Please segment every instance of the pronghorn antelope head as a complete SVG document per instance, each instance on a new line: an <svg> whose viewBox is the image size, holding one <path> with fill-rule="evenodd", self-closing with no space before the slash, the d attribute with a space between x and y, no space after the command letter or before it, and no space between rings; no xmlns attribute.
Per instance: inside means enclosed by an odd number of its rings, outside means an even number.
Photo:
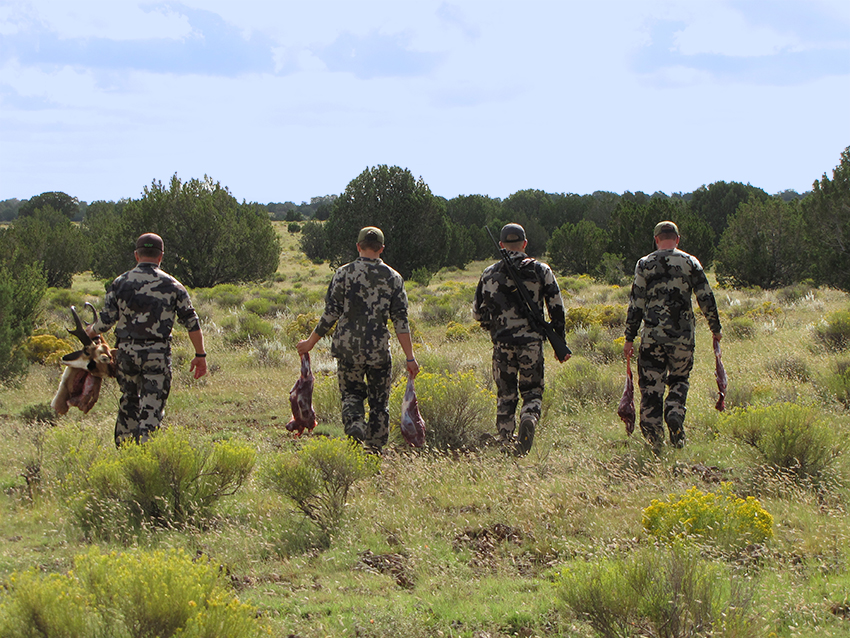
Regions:
<svg viewBox="0 0 850 638"><path fill-rule="evenodd" d="M85 414L93 407L99 396L100 387L103 377L115 377L115 365L113 351L100 334L93 338L88 336L75 307L71 305L71 310L75 323L75 328L67 331L79 339L82 345L82 349L63 356L61 361L66 367L51 406L58 414L66 414L70 406L78 406ZM86 306L90 308L94 318L96 314L94 307L86 301Z"/></svg>

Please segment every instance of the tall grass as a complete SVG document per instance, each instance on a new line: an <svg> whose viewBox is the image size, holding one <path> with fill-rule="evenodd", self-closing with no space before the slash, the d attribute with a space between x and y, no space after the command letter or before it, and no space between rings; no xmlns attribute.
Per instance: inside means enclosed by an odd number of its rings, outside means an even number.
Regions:
<svg viewBox="0 0 850 638"><path fill-rule="evenodd" d="M568 307L590 322L570 333L574 357L561 366L547 349L545 411L530 454L518 459L482 449L432 446L414 453L393 438L380 459L380 470L352 482L331 533L324 533L288 495L265 482L263 472L250 472L233 495L220 497L205 514L192 513L184 525L159 525L156 518L130 517L142 501L111 468L122 467L112 436L118 392L113 380L105 383L98 403L86 416L74 409L53 425L38 415L57 387L60 369L34 362L25 383L0 390L0 635L37 635L32 615L24 622L13 608L51 609L59 628L85 635L127 635L115 620L124 600L93 599L88 584L60 601L59 590L77 573L76 556L97 553L99 575L137 572L138 582L111 581L116 592L136 592L154 582L176 582L203 563L215 573L224 598L207 597L210 623L183 626L183 635L215 635L216 611L247 602L261 625L245 624L252 632L305 638L367 636L498 638L600 635L591 618L606 618L625 635L775 636L779 638L846 637L850 534L847 454L830 452L850 435L844 403L825 380L843 372L842 355L825 346L814 327L847 306L846 294L825 288L803 291L717 290L727 335L722 350L729 379L728 413L717 413L711 335L699 319L684 449L651 454L636 433L628 438L615 412L623 381L621 327L594 320L607 305L623 311L628 290L580 278L560 278ZM315 405L320 423L311 437L295 438L283 428L290 415L288 392L300 374L294 344L319 315L331 268L301 259L284 227L286 258L272 283L192 292L204 322L211 373L197 382L188 371L192 345L178 327L174 341L175 376L165 425L198 447L228 444L252 450L258 468L302 455L307 446L342 436L335 368L327 338L314 348ZM436 273L427 285L409 285L416 354L422 368L416 391L435 398L433 422L443 419L452 435L451 417L477 405L481 413L466 422L492 432L494 409L489 336L473 324L469 312L470 294L488 260L461 271ZM746 533L729 550L722 534L693 534L684 547L643 526L644 510L656 500L684 515L678 504L692 489L726 503L719 482L729 482L735 503L753 496L774 519L773 537L755 544ZM91 468L104 463L98 486L120 488L116 500L100 499L112 533L88 534L74 507L81 489L94 486ZM163 565L123 562L111 555L173 551L189 558L190 566L174 557L175 574L165 574ZM271 336L234 340L241 317L250 315L272 326ZM61 305L44 313L44 333L63 337L68 315ZM66 299L98 300L103 284L82 276ZM752 335L736 339L729 327L734 316L752 321ZM405 379L400 349L393 341L394 382ZM171 608L160 598L151 615L166 623ZM772 454L793 439L797 452L789 457ZM721 510L709 509L716 515L709 526L731 525ZM184 446L175 444L170 458L181 459ZM238 627L218 635L240 635Z"/></svg>

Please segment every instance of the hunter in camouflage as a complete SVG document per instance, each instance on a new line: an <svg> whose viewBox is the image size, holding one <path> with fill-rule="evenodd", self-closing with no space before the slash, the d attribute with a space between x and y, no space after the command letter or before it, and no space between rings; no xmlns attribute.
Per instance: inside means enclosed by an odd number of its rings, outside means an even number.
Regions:
<svg viewBox="0 0 850 638"><path fill-rule="evenodd" d="M499 261L485 269L477 286L473 304L473 317L485 329L489 331L493 345L492 371L497 391L497 431L499 441L516 444L518 452L522 454L529 452L540 416L544 383L544 335L529 319L521 297L503 262ZM563 337L565 333L565 313L560 291L556 278L548 265L527 256L525 250L527 243L524 229L519 224L506 224L500 232L500 245L508 251L508 257L540 312L547 311L553 330ZM515 442L513 436L516 425L516 411L521 396L522 400L519 434Z"/></svg>
<svg viewBox="0 0 850 638"><path fill-rule="evenodd" d="M309 338L296 344L299 355L307 352L336 325L332 338L331 355L337 359L338 381L342 399L342 419L346 435L362 443L369 451L380 452L388 440L389 426L388 400L391 386L390 321L407 359L406 365L409 375L415 377L420 368L414 357L408 320L408 301L401 275L382 261L380 255L384 249L384 237L380 228L366 227L359 232L357 243L359 258L337 269L331 281L326 296L324 313ZM370 407L368 421L365 412L365 401Z"/></svg>
<svg viewBox="0 0 850 638"><path fill-rule="evenodd" d="M691 298L692 293L707 320L716 341L721 339L721 325L716 301L699 260L693 256L678 249L679 237L678 227L671 221L663 221L656 225L654 235L657 250L638 261L630 294L625 333L624 354L629 358L634 352L633 342L643 324L637 363L641 395L640 418L641 433L656 452L664 443L664 421L669 431L670 443L675 447L683 447L685 442L684 424L690 372L692 368L695 342L695 319ZM663 395L665 384L668 388L666 402Z"/></svg>
<svg viewBox="0 0 850 638"><path fill-rule="evenodd" d="M196 353L190 365L196 379L206 374L206 354L199 320L185 287L174 278L159 268L163 255L163 242L158 235L148 233L138 237L135 254L138 266L116 278L106 292L103 309L95 322L85 330L92 336L115 328L117 378L121 391L115 430L116 446L129 439L139 443L145 442L161 424L170 390L172 376L171 353L171 334L176 322L186 328Z"/></svg>

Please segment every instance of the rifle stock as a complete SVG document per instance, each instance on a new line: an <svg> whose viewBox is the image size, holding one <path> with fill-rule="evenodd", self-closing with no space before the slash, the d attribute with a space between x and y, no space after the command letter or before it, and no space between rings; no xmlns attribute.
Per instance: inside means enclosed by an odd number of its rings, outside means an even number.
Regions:
<svg viewBox="0 0 850 638"><path fill-rule="evenodd" d="M489 228L485 227L488 234L498 250L509 275L517 289L524 303L525 313L530 322L543 331L546 338L552 346L558 361L563 361L572 353L565 341L545 319L539 308L530 297L529 292L518 276L508 257L508 251L499 245Z"/></svg>

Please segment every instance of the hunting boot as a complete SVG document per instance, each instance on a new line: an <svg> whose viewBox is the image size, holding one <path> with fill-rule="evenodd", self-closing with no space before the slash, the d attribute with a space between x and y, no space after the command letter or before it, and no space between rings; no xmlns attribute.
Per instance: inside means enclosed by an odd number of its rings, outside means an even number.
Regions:
<svg viewBox="0 0 850 638"><path fill-rule="evenodd" d="M523 418L521 421L517 441L517 454L521 456L528 454L532 445L536 427L535 419L529 416Z"/></svg>

